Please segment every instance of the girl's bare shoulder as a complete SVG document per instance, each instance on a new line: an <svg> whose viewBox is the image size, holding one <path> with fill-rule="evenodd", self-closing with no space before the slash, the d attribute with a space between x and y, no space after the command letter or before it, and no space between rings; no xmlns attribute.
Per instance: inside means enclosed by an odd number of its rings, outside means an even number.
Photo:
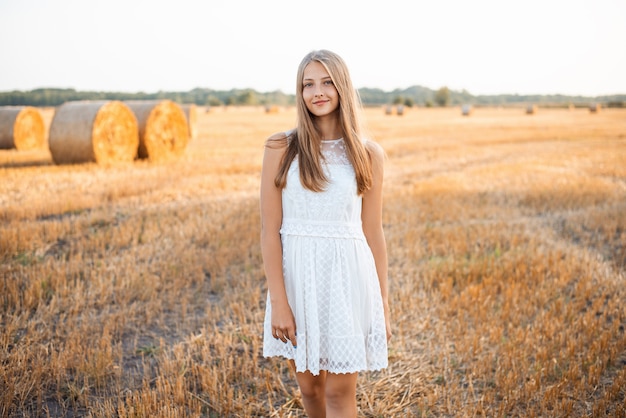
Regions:
<svg viewBox="0 0 626 418"><path fill-rule="evenodd" d="M366 149L372 158L376 160L381 161L385 159L385 152L382 146L378 143L372 140L368 139L364 143Z"/></svg>
<svg viewBox="0 0 626 418"><path fill-rule="evenodd" d="M286 148L290 140L293 135L293 131L286 131L282 132L278 132L273 134L267 138L266 143L266 147L274 149L282 149Z"/></svg>
<svg viewBox="0 0 626 418"><path fill-rule="evenodd" d="M277 132L268 137L267 141L283 141L287 139L287 132Z"/></svg>

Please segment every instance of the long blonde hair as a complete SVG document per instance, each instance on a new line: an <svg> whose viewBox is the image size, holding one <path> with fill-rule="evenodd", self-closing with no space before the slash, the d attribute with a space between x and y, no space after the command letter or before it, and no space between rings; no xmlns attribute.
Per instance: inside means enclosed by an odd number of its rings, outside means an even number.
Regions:
<svg viewBox="0 0 626 418"><path fill-rule="evenodd" d="M321 136L316 127L313 117L308 110L302 96L304 72L307 65L314 60L321 63L327 71L338 92L339 100L339 119L348 158L354 168L358 194L362 194L372 186L372 170L370 156L361 137L362 131L359 115L361 108L361 102L357 91L353 86L347 66L340 56L328 50L317 50L309 53L305 56L298 67L296 88L297 124L295 130L286 137L287 148L280 166L275 182L276 187L282 188L286 187L287 175L290 166L296 156L298 160L300 179L304 187L312 191L323 191L328 181L322 167Z"/></svg>

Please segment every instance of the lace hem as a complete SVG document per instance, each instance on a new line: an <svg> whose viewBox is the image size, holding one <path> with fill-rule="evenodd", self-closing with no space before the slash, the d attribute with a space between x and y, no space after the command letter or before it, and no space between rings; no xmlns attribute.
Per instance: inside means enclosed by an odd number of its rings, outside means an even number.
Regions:
<svg viewBox="0 0 626 418"><path fill-rule="evenodd" d="M363 364L343 365L339 367L334 366L331 362L325 361L325 359L321 359L320 362L319 367L301 366L296 361L296 372L303 372L307 371L316 376L320 374L320 371L324 371L336 374L349 374L361 372L371 372L385 370L388 366L388 361L387 356L369 364ZM273 353L265 353L262 355L266 358L281 357L288 360L297 360L293 354L285 352Z"/></svg>
<svg viewBox="0 0 626 418"><path fill-rule="evenodd" d="M266 332L264 336L263 353L264 358L279 357L295 361L296 372L308 371L315 375L319 374L322 370L327 372L344 374L365 371L375 371L384 369L388 367L388 351L385 334L375 334L367 337L365 345L362 344L363 337L356 336L352 338L334 338L325 336L321 339L324 343L320 346L313 345L309 348L306 343L306 336L298 336L303 340L296 349L290 344L275 339Z"/></svg>

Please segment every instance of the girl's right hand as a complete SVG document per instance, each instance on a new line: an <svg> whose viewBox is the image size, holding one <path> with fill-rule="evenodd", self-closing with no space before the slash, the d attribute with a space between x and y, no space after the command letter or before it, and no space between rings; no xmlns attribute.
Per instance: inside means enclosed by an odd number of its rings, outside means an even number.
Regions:
<svg viewBox="0 0 626 418"><path fill-rule="evenodd" d="M272 333L273 337L280 340L285 343L289 340L294 347L297 347L296 334L296 329L294 316L288 303L272 303L272 314L271 319Z"/></svg>

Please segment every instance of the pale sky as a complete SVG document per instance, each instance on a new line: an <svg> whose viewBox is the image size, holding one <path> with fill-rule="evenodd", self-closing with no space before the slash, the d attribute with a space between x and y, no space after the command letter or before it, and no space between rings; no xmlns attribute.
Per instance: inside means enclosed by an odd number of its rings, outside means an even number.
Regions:
<svg viewBox="0 0 626 418"><path fill-rule="evenodd" d="M454 90L466 89L473 94L550 94L585 95L626 94L626 0L531 0L519 1L485 0L374 1L222 0L0 0L0 91L23 90L46 87L125 92L187 91L196 87L216 89L251 88L261 92L280 90L293 95L297 67L302 57L312 49L330 49L340 54L348 64L356 87L380 88L386 91L418 85L436 89L445 85Z"/></svg>

